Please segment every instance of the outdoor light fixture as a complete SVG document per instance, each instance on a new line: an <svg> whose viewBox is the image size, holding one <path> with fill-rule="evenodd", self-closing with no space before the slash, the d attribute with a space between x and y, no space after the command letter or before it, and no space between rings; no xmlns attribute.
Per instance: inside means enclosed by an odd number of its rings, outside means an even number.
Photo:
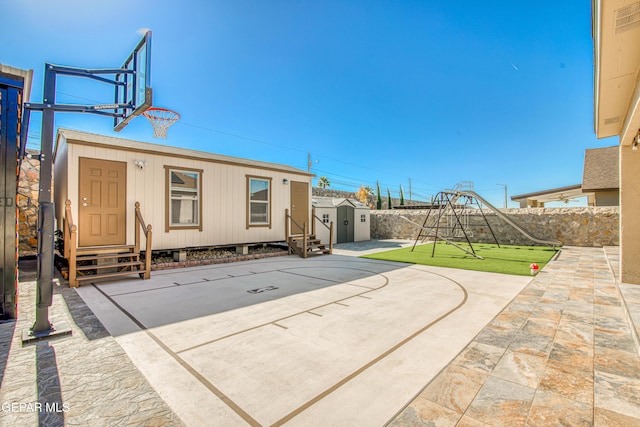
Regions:
<svg viewBox="0 0 640 427"><path fill-rule="evenodd" d="M287 185L289 184L289 180L285 178L282 182L283 182L283 185Z"/></svg>
<svg viewBox="0 0 640 427"><path fill-rule="evenodd" d="M142 170L147 163L146 161L142 160L134 160L134 164L140 169Z"/></svg>

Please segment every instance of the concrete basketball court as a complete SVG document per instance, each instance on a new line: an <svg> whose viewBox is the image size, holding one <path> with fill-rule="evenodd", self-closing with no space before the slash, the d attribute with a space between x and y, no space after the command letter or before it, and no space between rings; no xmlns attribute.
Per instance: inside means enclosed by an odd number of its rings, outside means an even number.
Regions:
<svg viewBox="0 0 640 427"><path fill-rule="evenodd" d="M77 291L172 410L189 426L210 425L238 426L247 425L385 425L527 284L531 278L367 260L341 254L304 259L294 256L153 272L151 280L122 280L83 286Z"/></svg>

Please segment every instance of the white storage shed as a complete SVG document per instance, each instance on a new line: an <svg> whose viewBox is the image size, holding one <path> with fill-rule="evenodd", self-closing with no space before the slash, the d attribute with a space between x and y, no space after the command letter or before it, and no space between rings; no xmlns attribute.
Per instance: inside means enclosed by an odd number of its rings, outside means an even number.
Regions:
<svg viewBox="0 0 640 427"><path fill-rule="evenodd" d="M334 225L333 243L339 243L363 241L370 240L370 209L365 205L356 199L344 198L335 198L314 196L312 199L312 205L315 209L315 215L321 222L327 225L332 221ZM316 225L316 234L318 238L325 242L329 242L329 230L321 225Z"/></svg>

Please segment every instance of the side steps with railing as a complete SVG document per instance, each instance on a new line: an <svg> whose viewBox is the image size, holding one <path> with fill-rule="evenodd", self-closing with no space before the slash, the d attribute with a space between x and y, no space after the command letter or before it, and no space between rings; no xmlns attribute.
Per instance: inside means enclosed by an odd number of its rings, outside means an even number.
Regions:
<svg viewBox="0 0 640 427"><path fill-rule="evenodd" d="M135 245L125 245L89 247L77 248L77 226L73 224L70 200L66 200L64 223L64 256L68 263L68 272L65 276L68 280L71 287L76 287L85 282L89 282L121 276L137 274L143 279L150 279L151 263L152 225L145 225L140 209L139 201L135 205ZM146 237L145 258L143 262L140 258L140 233L141 229Z"/></svg>
<svg viewBox="0 0 640 427"><path fill-rule="evenodd" d="M311 229L309 234L308 226L306 222L301 225L296 222L289 214L289 210L285 209L285 227L286 241L289 247L289 253L298 255L306 259L310 255L332 254L333 226L333 222L328 226L321 221L315 214L315 206L312 209L312 216ZM315 220L317 220L329 230L329 244L324 244L317 238L315 230ZM297 226L304 233L295 235L290 235L290 222Z"/></svg>

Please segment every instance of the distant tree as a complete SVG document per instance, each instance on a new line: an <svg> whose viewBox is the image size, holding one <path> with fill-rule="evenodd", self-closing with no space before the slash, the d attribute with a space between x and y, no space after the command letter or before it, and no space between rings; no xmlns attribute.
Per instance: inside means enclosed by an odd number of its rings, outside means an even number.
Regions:
<svg viewBox="0 0 640 427"><path fill-rule="evenodd" d="M381 210L382 208L382 202L380 190L379 182L376 182L376 190L377 196L376 205L376 209Z"/></svg>
<svg viewBox="0 0 640 427"><path fill-rule="evenodd" d="M364 186L360 186L360 187L356 194L356 198L362 203L366 205L368 205L368 200L369 194Z"/></svg>
<svg viewBox="0 0 640 427"><path fill-rule="evenodd" d="M325 176L321 176L318 180L318 184L317 182L318 187L325 189L326 188L330 187L330 183L329 179Z"/></svg>
<svg viewBox="0 0 640 427"><path fill-rule="evenodd" d="M367 193L368 194L372 196L374 195L374 189L371 187L367 185L368 186L364 186L364 189Z"/></svg>
<svg viewBox="0 0 640 427"><path fill-rule="evenodd" d="M404 206L405 201L404 198L404 194L402 185L400 185L400 206Z"/></svg>
<svg viewBox="0 0 640 427"><path fill-rule="evenodd" d="M388 199L388 209L392 209L392 200L390 192L390 191L387 187Z"/></svg>

